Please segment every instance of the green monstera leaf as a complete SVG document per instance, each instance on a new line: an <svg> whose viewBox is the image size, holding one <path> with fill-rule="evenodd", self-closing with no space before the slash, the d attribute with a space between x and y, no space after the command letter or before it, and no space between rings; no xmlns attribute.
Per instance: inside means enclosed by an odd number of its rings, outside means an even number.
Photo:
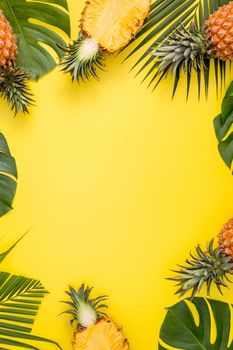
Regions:
<svg viewBox="0 0 233 350"><path fill-rule="evenodd" d="M15 0L0 0L0 8L10 23L17 38L17 43L19 48L19 52L17 58L17 62L19 66L24 68L30 75L32 79L36 79L48 72L56 66L56 62L49 52L41 43L53 49L59 57L63 57L63 51L58 47L66 45L60 34L58 34L58 29L70 36L70 24L68 12L67 0L41 0L37 1Z"/></svg>
<svg viewBox="0 0 233 350"><path fill-rule="evenodd" d="M16 179L17 181L17 170L15 160L12 156L8 147L7 142L3 134L0 132L0 217L2 216L12 209L12 203L15 195L17 184Z"/></svg>
<svg viewBox="0 0 233 350"><path fill-rule="evenodd" d="M216 136L219 142L218 146L219 152L222 158L226 164L230 169L232 168L233 158L233 133L232 129L233 123L233 81L228 88L225 96L222 102L221 113L214 120L214 125Z"/></svg>
<svg viewBox="0 0 233 350"><path fill-rule="evenodd" d="M158 349L161 350L175 349L192 350L233 350L233 343L232 338L230 338L232 305L227 304L227 303L209 299L199 298L194 298L191 303L188 299L179 302L173 306L167 309L167 313L160 331L160 339Z"/></svg>

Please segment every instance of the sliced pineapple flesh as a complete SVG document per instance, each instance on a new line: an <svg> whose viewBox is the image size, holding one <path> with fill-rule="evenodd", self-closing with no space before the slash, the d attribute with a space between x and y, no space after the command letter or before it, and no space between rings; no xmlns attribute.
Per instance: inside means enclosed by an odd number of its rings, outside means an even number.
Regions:
<svg viewBox="0 0 233 350"><path fill-rule="evenodd" d="M113 321L109 319L110 320L104 320L100 321L84 330L76 333L73 343L73 350L129 350L129 345L122 332L118 327Z"/></svg>
<svg viewBox="0 0 233 350"><path fill-rule="evenodd" d="M148 14L150 7L150 0L88 0L85 8L83 12L81 27L83 32L97 41L101 47L103 49L111 53L119 50L126 46L141 28Z"/></svg>

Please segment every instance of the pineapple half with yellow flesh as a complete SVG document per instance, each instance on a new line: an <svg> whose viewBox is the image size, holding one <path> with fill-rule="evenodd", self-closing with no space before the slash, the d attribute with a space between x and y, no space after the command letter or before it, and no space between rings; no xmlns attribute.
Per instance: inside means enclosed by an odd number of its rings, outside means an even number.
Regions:
<svg viewBox="0 0 233 350"><path fill-rule="evenodd" d="M81 30L79 34L79 38L63 50L66 52L61 64L65 73L71 73L73 80L77 80L87 78L91 75L98 79L96 68L103 68L103 60L107 54L115 53L122 49L132 40L143 25L145 19L149 13L150 5L150 0L88 0L82 14L81 23Z"/></svg>
<svg viewBox="0 0 233 350"><path fill-rule="evenodd" d="M196 254L194 255L190 252L190 258L186 260L186 266L177 265L182 269L173 272L177 273L177 276L168 279L177 282L178 288L176 294L182 296L192 290L192 297L198 292L200 291L204 284L206 284L208 296L210 293L211 284L215 284L222 295L221 287L227 287L226 281L231 282L228 276L233 274L233 218L231 218L223 227L218 236L218 246L214 248L214 240L206 244L206 248L204 251L199 244L196 248Z"/></svg>
<svg viewBox="0 0 233 350"><path fill-rule="evenodd" d="M71 306L71 309L64 312L73 315L71 322L77 321L77 331L75 332L73 342L72 341L73 350L129 350L128 340L123 336L122 330L118 325L101 310L107 307L104 303L108 297L104 296L100 296L91 300L90 295L93 288L85 287L83 283L77 292L72 286L67 293L71 299L71 301L65 303Z"/></svg>
<svg viewBox="0 0 233 350"><path fill-rule="evenodd" d="M0 9L0 94L8 103L15 112L16 113L21 112L28 113L28 106L32 105L33 101L27 85L29 78L28 74L18 66L17 67L16 60L18 49L15 35L8 21Z"/></svg>

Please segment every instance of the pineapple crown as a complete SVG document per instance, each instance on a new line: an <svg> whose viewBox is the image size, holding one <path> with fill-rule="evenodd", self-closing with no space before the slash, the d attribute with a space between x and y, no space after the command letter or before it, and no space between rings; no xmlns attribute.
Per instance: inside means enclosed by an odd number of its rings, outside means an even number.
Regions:
<svg viewBox="0 0 233 350"><path fill-rule="evenodd" d="M72 81L76 80L78 83L80 80L85 81L85 79L89 80L90 76L92 76L98 80L98 76L96 72L96 68L103 70L104 66L103 61L105 57L105 53L101 49L97 41L89 37L85 37L81 32L77 40L65 47L59 47L65 52L64 56L61 61L60 65L64 73L70 73L72 77Z"/></svg>
<svg viewBox="0 0 233 350"><path fill-rule="evenodd" d="M216 285L220 293L222 294L221 287L227 287L225 280L230 281L227 275L229 274L233 274L233 266L232 257L225 254L222 250L220 246L214 248L214 238L206 246L206 251L203 251L199 244L196 248L196 257L191 252L190 255L191 259L186 259L187 266L178 265L182 269L177 271L172 271L178 274L177 276L167 279L177 282L178 289L176 293L180 295L180 297L187 293L187 292L192 291L191 299L196 293L200 291L203 285L206 284L207 290L207 294L210 295L210 289L213 282Z"/></svg>
<svg viewBox="0 0 233 350"><path fill-rule="evenodd" d="M153 53L153 54L157 59L156 63L158 70L156 75L162 77L159 81L170 72L173 75L179 75L181 70L184 69L190 77L191 71L193 68L199 72L205 69L205 64L204 60L207 54L209 54L209 41L205 37L202 30L198 28L196 23L192 22L187 29L182 23L179 28L176 28L173 32Z"/></svg>
<svg viewBox="0 0 233 350"><path fill-rule="evenodd" d="M77 321L79 327L86 328L94 324L102 318L108 316L100 309L107 308L107 305L102 302L108 299L107 295L97 297L92 299L90 297L91 292L93 288L86 287L83 283L80 288L76 291L73 287L69 287L69 289L66 293L71 299L71 301L63 301L73 308L64 312L72 315L73 317L71 321L71 325L75 321Z"/></svg>
<svg viewBox="0 0 233 350"><path fill-rule="evenodd" d="M29 81L29 76L22 68L15 66L13 62L12 64L5 67L0 68L0 95L7 101L11 108L17 114L18 112L29 113L28 107L33 105L33 101L32 96L27 85Z"/></svg>

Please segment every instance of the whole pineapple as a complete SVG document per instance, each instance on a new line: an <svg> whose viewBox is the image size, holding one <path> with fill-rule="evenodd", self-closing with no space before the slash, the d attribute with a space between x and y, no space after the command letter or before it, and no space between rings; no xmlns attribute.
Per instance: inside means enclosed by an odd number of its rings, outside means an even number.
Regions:
<svg viewBox="0 0 233 350"><path fill-rule="evenodd" d="M0 9L0 67L4 67L7 65L11 66L13 61L15 61L18 50L16 42L16 39L12 29L9 23L3 14L3 13Z"/></svg>
<svg viewBox="0 0 233 350"><path fill-rule="evenodd" d="M203 250L199 244L196 248L196 252L195 256L190 252L190 258L186 260L186 266L180 266L181 270L175 271L178 274L169 280L176 281L179 288L176 293L182 296L192 290L192 297L198 292L200 291L205 283L207 288L207 293L209 296L211 285L214 283L222 294L221 287L226 287L226 281L232 282L228 279L228 275L233 274L233 218L231 218L223 227L218 236L219 245L214 249L214 239L206 245L206 250Z"/></svg>
<svg viewBox="0 0 233 350"><path fill-rule="evenodd" d="M158 73L160 73L164 76L169 72L173 74L178 74L182 68L190 72L192 68L200 71L205 69L204 58L217 58L224 61L229 60L233 60L233 2L229 2L229 3L221 7L208 18L205 22L204 28L198 28L197 24L191 23L187 29L182 25L172 33L164 43L157 48L153 54L158 57L157 66L158 64Z"/></svg>
<svg viewBox="0 0 233 350"><path fill-rule="evenodd" d="M150 0L132 0L128 1L122 0L88 0L82 14L81 23L81 29L79 34L79 38L67 47L63 48L65 55L61 63L64 72L72 74L72 80L77 80L87 78L91 75L98 79L96 68L103 68L103 61L107 54L115 53L124 48L135 36L142 26L150 8Z"/></svg>
<svg viewBox="0 0 233 350"><path fill-rule="evenodd" d="M15 111L15 113L22 111L23 113L28 112L28 106L32 104L33 101L31 97L32 96L28 89L27 85L29 77L23 70L16 65L16 60L18 49L15 35L8 21L0 9L0 95L5 98L11 107L11 109Z"/></svg>
<svg viewBox="0 0 233 350"><path fill-rule="evenodd" d="M128 340L124 336L120 327L116 325L116 323L104 313L101 309L108 307L103 302L108 298L105 296L100 296L91 300L90 295L92 288L86 287L83 284L78 291L71 287L67 293L71 299L71 302L65 302L73 308L64 312L73 315L71 322L77 321L77 331L75 332L72 344L73 346L73 350L88 350L92 349L99 350L129 350Z"/></svg>

